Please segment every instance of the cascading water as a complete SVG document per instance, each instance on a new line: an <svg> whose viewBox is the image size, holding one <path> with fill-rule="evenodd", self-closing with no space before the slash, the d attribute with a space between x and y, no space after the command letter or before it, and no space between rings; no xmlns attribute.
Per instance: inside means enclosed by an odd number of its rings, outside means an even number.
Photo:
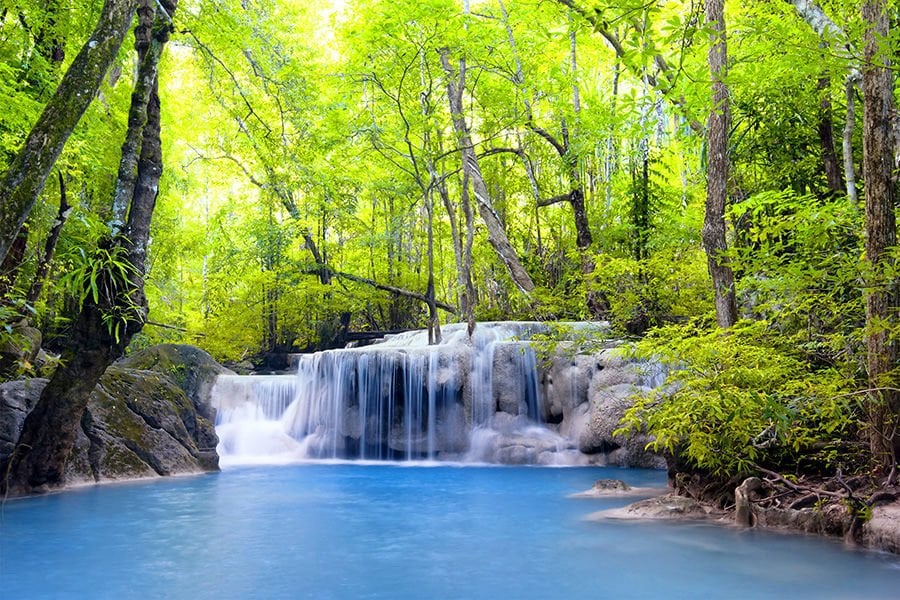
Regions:
<svg viewBox="0 0 900 600"><path fill-rule="evenodd" d="M559 435L557 426L544 424L551 408L542 398L543 388L534 349L525 340L542 327L535 323L480 324L470 339L463 324L445 326L442 344L428 346L426 332L407 332L366 347L334 350L298 356L296 375L262 376L220 376L213 390L213 402L217 409L218 450L223 464L291 461L308 459L409 460L556 464L585 462L577 449L577 441Z"/></svg>

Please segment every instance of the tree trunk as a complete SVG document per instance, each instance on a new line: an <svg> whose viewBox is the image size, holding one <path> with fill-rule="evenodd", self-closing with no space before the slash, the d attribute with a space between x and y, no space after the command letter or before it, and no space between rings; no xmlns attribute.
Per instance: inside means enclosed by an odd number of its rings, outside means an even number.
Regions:
<svg viewBox="0 0 900 600"><path fill-rule="evenodd" d="M459 228L457 207L451 198L445 180L445 175L439 179L437 187L451 226L451 237L456 265L458 305L459 315L466 315L468 310L468 298L466 292L466 280L463 244Z"/></svg>
<svg viewBox="0 0 900 600"><path fill-rule="evenodd" d="M714 289L717 324L723 328L728 328L737 321L737 314L733 273L724 254L727 249L726 235L725 210L729 169L728 158L728 136L730 113L727 87L724 81L726 75L727 59L726 31L724 13L724 0L708 0L706 4L707 21L712 31L712 42L708 56L712 85L713 105L709 116L707 132L708 148L708 175L706 208L702 236Z"/></svg>
<svg viewBox="0 0 900 600"><path fill-rule="evenodd" d="M120 233L125 224L129 207L133 199L138 176L138 162L140 158L145 126L148 116L148 103L152 95L156 95L157 91L152 89L157 83L158 67L162 45L150 43L153 15L157 9L153 1L142 0L139 11L139 23L135 32L136 46L138 50L140 65L132 94L125 140L122 147L120 164L113 197L111 231L114 236Z"/></svg>
<svg viewBox="0 0 900 600"><path fill-rule="evenodd" d="M129 29L138 0L105 0L97 26L74 60L42 114L32 129L25 143L11 163L0 185L0 262L4 259L24 222L28 216L69 136L95 95L106 72L115 59L124 37Z"/></svg>
<svg viewBox="0 0 900 600"><path fill-rule="evenodd" d="M27 416L14 453L9 459L13 464L4 471L11 478L0 483L0 488L6 488L12 495L36 491L45 491L63 484L66 463L74 443L78 426L90 395L108 365L120 356L127 344L124 335L117 341L104 323L104 313L112 299L106 297L100 305L87 301L77 319L60 359L60 365L43 391L37 405Z"/></svg>
<svg viewBox="0 0 900 600"><path fill-rule="evenodd" d="M847 108L842 147L844 175L847 193L854 205L858 203L858 195L856 187L856 175L853 158L852 140L855 122L855 87L860 83L861 75L857 67L858 54L844 31L831 20L821 7L809 0L785 0L794 7L797 13L829 46L835 53L849 64L849 72L845 80L845 89Z"/></svg>
<svg viewBox="0 0 900 600"><path fill-rule="evenodd" d="M447 76L448 97L454 126L457 134L462 160L463 170L471 179L479 212L487 228L489 241L503 262L516 286L526 294L534 290L534 283L522 265L507 237L502 224L492 205L478 162L463 111L462 98L465 82L465 61L460 59L459 83L454 81L454 71L449 61L449 50L441 50L441 61Z"/></svg>
<svg viewBox="0 0 900 600"><path fill-rule="evenodd" d="M385 291L394 295L413 299L424 303L427 305L430 301L427 296L417 292L394 286L382 284L370 279L347 273L331 270L329 270L330 276L348 280L367 285L380 290ZM444 310L452 314L456 314L456 308L445 302L434 300L436 307Z"/></svg>
<svg viewBox="0 0 900 600"><path fill-rule="evenodd" d="M428 323L428 330L429 344L439 344L441 340L441 333L440 324L435 297L434 264L434 209L433 190L430 186L425 195L427 219L427 280L426 295L429 314ZM432 167L432 182L435 182L435 174Z"/></svg>
<svg viewBox="0 0 900 600"><path fill-rule="evenodd" d="M467 330L470 337L474 332L476 325L474 313L474 308L477 302L474 284L472 278L474 231L474 217L471 207L469 191L469 176L464 172L461 188L461 201L466 227L466 237L463 251L464 277L467 310L464 314L467 324Z"/></svg>
<svg viewBox="0 0 900 600"><path fill-rule="evenodd" d="M829 191L835 194L840 194L844 192L844 185L840 165L835 147L832 105L830 95L830 89L831 81L829 77L821 77L818 82L818 88L821 94L818 130L820 143L822 150L823 164Z"/></svg>
<svg viewBox="0 0 900 600"><path fill-rule="evenodd" d="M584 188L579 170L578 159L570 144L568 128L564 118L561 124L561 141L535 123L528 89L525 83L524 73L506 7L501 0L499 4L505 29L516 67L514 82L521 91L525 108L525 114L528 128L551 144L568 168L570 191L546 200L537 199L538 207L548 206L562 201L568 201L572 205L576 237L576 244L582 255L582 269L586 277L593 272L593 263L588 256L583 256L593 242L586 210ZM569 63L574 77L577 70L577 47L575 31L570 18L570 50ZM573 109L577 118L581 109L579 88L576 80L573 84Z"/></svg>
<svg viewBox="0 0 900 600"><path fill-rule="evenodd" d="M144 112L140 157L135 163L137 169L124 236L109 237L106 242L112 252L117 247L122 247L131 266L124 282L116 276L116 269L107 268L101 274L100 294L97 301L88 293L62 356L61 364L42 393L33 411L27 416L8 471L11 480L3 482L11 492L41 491L64 484L65 466L72 449L79 424L91 393L108 366L121 356L133 336L141 330L146 317L146 302L143 283L150 224L155 204L162 167L158 86L155 77L145 89L146 98L132 98L132 108L143 106ZM145 0L140 11L141 26L136 31L136 45L140 60L139 82L146 69L158 69L145 57L158 56L169 35L169 17L175 10L175 2L161 2L169 14L163 16L153 0ZM132 158L123 156L122 163Z"/></svg>
<svg viewBox="0 0 900 600"><path fill-rule="evenodd" d="M862 16L866 26L862 83L864 100L863 133L864 150L863 171L865 182L866 261L871 264L877 285L868 286L865 294L867 327L866 338L869 387L873 390L869 398L870 446L877 465L894 474L900 438L896 433L900 411L900 395L896 390L896 381L891 381L891 372L898 364L898 347L890 338L889 325L898 305L898 281L888 281L884 273L892 264L888 249L896 243L896 224L894 210L894 184L892 180L893 157L893 80L887 42L890 27L888 2L884 0L867 0L862 6Z"/></svg>
<svg viewBox="0 0 900 600"><path fill-rule="evenodd" d="M43 287L55 250L62 229L72 210L68 203L67 196L65 178L61 170L58 175L60 190L60 204L57 216L52 225L45 244L44 251L39 261L32 283L26 296L26 302L30 305L34 305L40 297Z"/></svg>

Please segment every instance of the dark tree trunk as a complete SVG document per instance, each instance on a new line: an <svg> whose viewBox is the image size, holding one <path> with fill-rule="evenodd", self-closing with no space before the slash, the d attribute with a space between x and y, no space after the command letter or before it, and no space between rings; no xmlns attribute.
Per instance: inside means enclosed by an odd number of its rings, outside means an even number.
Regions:
<svg viewBox="0 0 900 600"><path fill-rule="evenodd" d="M836 194L844 193L844 183L842 175L840 161L835 146L835 140L833 122L833 113L830 95L830 78L824 77L819 79L818 86L821 95L818 131L820 143L822 150L823 163L829 191Z"/></svg>
<svg viewBox="0 0 900 600"><path fill-rule="evenodd" d="M727 63L726 31L724 13L724 0L708 0L706 4L707 21L712 30L712 42L708 56L712 85L713 104L709 118L707 130L708 150L708 176L706 209L702 237L708 261L708 266L714 289L717 324L723 328L728 328L737 321L737 314L733 272L724 254L727 249L725 215L729 167L728 154L728 137L730 114L727 86L724 81Z"/></svg>
<svg viewBox="0 0 900 600"><path fill-rule="evenodd" d="M872 391L869 399L870 445L877 464L894 474L900 443L896 430L900 413L900 395L896 390L896 380L891 380L891 372L899 364L897 343L890 341L887 323L895 317L898 304L898 281L886 281L884 274L892 261L887 250L896 243L896 223L894 209L895 188L892 179L894 141L892 127L893 105L893 80L887 43L890 27L888 2L884 0L867 0L863 5L862 14L866 27L862 81L864 101L863 132L864 151L863 172L865 183L866 259L880 280L865 293L867 330L866 337L869 386Z"/></svg>
<svg viewBox="0 0 900 600"><path fill-rule="evenodd" d="M144 114L139 156L124 235L112 237L105 242L114 250L116 246L123 248L132 268L128 270L127 281L122 281L111 268L101 273L99 301L88 294L62 356L61 364L42 393L36 406L26 419L8 470L10 480L2 482L12 493L44 490L64 484L65 466L74 443L78 426L91 393L108 366L121 356L133 335L140 331L146 318L146 299L142 290L150 225L162 169L158 86L155 76L145 87L146 98L132 98L132 109L143 107ZM169 15L158 14L154 0L144 0L141 15L141 27L135 32L140 61L139 82L149 68L155 73L157 68L151 57L158 59L169 34L168 16L174 12L175 2L162 1ZM132 158L123 156L122 163Z"/></svg>
<svg viewBox="0 0 900 600"><path fill-rule="evenodd" d="M305 228L301 231L304 239L304 244L311 253L316 264L319 268L318 275L320 282L324 285L330 285L331 281L331 273L309 230Z"/></svg>
<svg viewBox="0 0 900 600"><path fill-rule="evenodd" d="M106 0L97 26L74 60L42 114L32 129L24 145L13 160L0 185L0 261L6 256L22 225L28 216L69 136L95 95L105 74L112 63L130 26L138 0Z"/></svg>
<svg viewBox="0 0 900 600"><path fill-rule="evenodd" d="M138 174L138 162L141 157L145 126L149 117L148 112L151 95L158 97L156 88L159 61L163 45L158 43L151 43L152 30L156 9L155 0L142 0L139 10L139 23L135 31L136 47L138 51L140 66L132 94L125 140L122 147L120 164L112 203L113 215L111 229L114 236L121 232L126 220L130 218L128 211L135 196Z"/></svg>
<svg viewBox="0 0 900 600"><path fill-rule="evenodd" d="M67 198L65 176L59 171L60 199L60 204L57 216L52 225L45 244L44 251L39 261L32 283L26 296L26 302L31 305L38 301L42 292L45 279L49 269L60 234L71 211Z"/></svg>
<svg viewBox="0 0 900 600"><path fill-rule="evenodd" d="M634 260L639 262L648 258L648 243L650 224L649 166L649 141L645 138L640 141L639 164L632 167L632 223L635 230L632 242L632 253Z"/></svg>
<svg viewBox="0 0 900 600"><path fill-rule="evenodd" d="M86 302L76 321L65 350L60 357L60 365L43 391L35 408L28 414L14 453L10 458L13 464L5 471L11 479L2 481L0 488L6 487L11 494L48 490L63 483L66 462L74 444L78 425L90 395L108 365L121 355L127 343L125 336L120 336L118 342L104 323L104 313L112 299L106 297L102 305Z"/></svg>

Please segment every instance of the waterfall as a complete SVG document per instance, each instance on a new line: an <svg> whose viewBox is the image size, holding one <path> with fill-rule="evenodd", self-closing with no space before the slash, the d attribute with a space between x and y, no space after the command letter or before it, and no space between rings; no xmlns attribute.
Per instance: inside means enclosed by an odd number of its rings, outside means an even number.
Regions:
<svg viewBox="0 0 900 600"><path fill-rule="evenodd" d="M366 347L324 351L295 357L296 373L292 375L252 376L222 375L211 392L217 413L218 450L223 464L327 459L381 461L436 461L526 463L570 462L577 453L577 440L562 437L554 425L545 423L544 413L548 413L535 350L526 340L542 327L535 323L480 324L470 339L463 323L445 326L442 344L429 346L426 332L407 332Z"/></svg>

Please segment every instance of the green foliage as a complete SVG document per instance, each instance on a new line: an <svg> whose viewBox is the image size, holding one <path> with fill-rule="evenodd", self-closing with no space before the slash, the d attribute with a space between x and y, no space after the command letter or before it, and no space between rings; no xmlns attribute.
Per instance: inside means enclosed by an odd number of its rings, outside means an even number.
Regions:
<svg viewBox="0 0 900 600"><path fill-rule="evenodd" d="M686 320L706 314L712 308L712 291L709 285L704 255L700 250L671 248L652 254L648 259L639 261L632 258L620 258L609 255L598 256L592 289L602 294L609 304L610 320L616 329L623 332L641 333L648 328L669 322Z"/></svg>
<svg viewBox="0 0 900 600"><path fill-rule="evenodd" d="M854 433L859 424L859 409L852 393L853 383L835 369L813 369L793 347L785 343L778 330L765 321L741 321L728 331L723 331L697 320L685 325L674 325L657 329L634 347L636 358L662 362L670 369L665 387L638 398L623 420L623 432L645 428L654 438L653 449L679 453L698 467L719 475L741 475L753 472L755 463L789 467L817 452L817 459L832 467L842 458L834 453L838 443Z"/></svg>
<svg viewBox="0 0 900 600"><path fill-rule="evenodd" d="M13 379L23 375L33 376L35 371L34 367L26 358L30 351L36 350L30 346L34 341L22 331L17 325L22 322L23 317L34 315L34 309L17 296L0 302L0 380L7 379Z"/></svg>
<svg viewBox="0 0 900 600"><path fill-rule="evenodd" d="M799 196L789 191L760 193L733 207L732 216L740 225L739 233L742 243L732 250L733 265L741 276L738 292L748 314L769 321L813 363L841 369L850 379L861 376L864 351L862 337L865 315L860 280L872 279L865 274L865 265L860 261L862 224L859 212L844 196L825 202L808 195Z"/></svg>
<svg viewBox="0 0 900 600"><path fill-rule="evenodd" d="M88 301L100 309L103 321L114 340L118 342L130 323L142 318L142 309L135 301L134 293L135 287L134 281L138 274L128 257L126 248L120 243L112 243L108 240L102 240L93 253L89 254L80 249L71 268L61 279L61 284L76 300L79 309Z"/></svg>

